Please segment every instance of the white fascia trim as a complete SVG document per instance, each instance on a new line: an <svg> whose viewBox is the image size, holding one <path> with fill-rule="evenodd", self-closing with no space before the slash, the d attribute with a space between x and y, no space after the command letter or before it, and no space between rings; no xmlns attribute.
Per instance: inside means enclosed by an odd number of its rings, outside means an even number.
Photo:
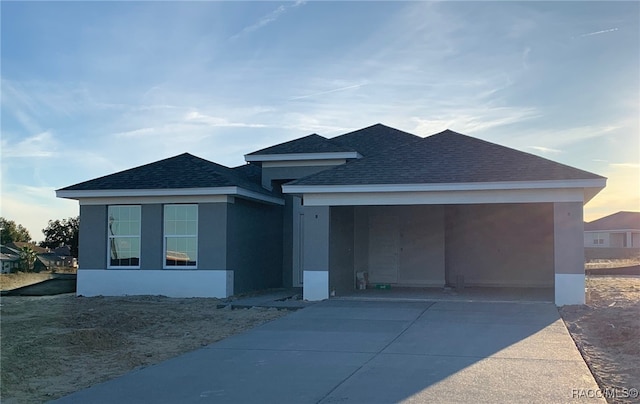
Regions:
<svg viewBox="0 0 640 404"><path fill-rule="evenodd" d="M349 206L372 205L416 205L467 204L510 203L540 203L563 202L578 202L583 203L583 194L581 189L517 189L513 190L491 190L457 191L408 192L330 193L304 194L304 206Z"/></svg>
<svg viewBox="0 0 640 404"><path fill-rule="evenodd" d="M331 152L327 153L301 153L279 154L255 155L245 155L245 161L249 162L278 161L305 160L322 160L345 159L361 158L362 156L356 152Z"/></svg>
<svg viewBox="0 0 640 404"><path fill-rule="evenodd" d="M228 187L198 188L168 189L148 189L114 190L56 190L56 196L60 198L73 199L78 200L88 198L116 198L120 199L124 198L171 197L191 197L214 196L233 196L233 195L280 205L284 205L283 199L268 196L236 186L230 186Z"/></svg>
<svg viewBox="0 0 640 404"><path fill-rule="evenodd" d="M538 181L516 181L494 182L426 184L381 184L359 185L283 185L283 193L290 193L299 194L312 193L316 194L325 193L354 193L403 192L456 191L495 190L540 189L581 188L604 188L606 184L606 179L592 179L588 180L560 180Z"/></svg>
<svg viewBox="0 0 640 404"><path fill-rule="evenodd" d="M108 197L86 198L79 198L78 200L80 205L120 205L127 204L132 205L155 204L164 204L203 203L234 203L235 199L233 196L225 195L197 195L193 196L165 196L121 197Z"/></svg>

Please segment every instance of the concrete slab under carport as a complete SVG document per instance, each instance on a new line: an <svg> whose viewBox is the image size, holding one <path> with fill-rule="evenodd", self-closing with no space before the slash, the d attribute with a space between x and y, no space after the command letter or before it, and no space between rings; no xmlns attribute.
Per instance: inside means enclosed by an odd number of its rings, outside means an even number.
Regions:
<svg viewBox="0 0 640 404"><path fill-rule="evenodd" d="M552 303L404 302L327 300L199 350L124 376L63 398L59 402L218 402L331 403L335 402L372 403L401 402L599 402L578 397L575 392L598 388Z"/></svg>
<svg viewBox="0 0 640 404"><path fill-rule="evenodd" d="M514 287L465 287L460 289L436 287L398 287L392 286L391 289L377 289L372 287L362 290L353 289L331 299L348 300L393 301L452 301L477 302L554 302L554 288Z"/></svg>

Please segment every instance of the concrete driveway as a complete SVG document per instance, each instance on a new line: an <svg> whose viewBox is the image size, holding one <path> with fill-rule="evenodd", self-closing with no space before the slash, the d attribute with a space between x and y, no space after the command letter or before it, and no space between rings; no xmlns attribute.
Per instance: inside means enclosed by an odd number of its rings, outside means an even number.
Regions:
<svg viewBox="0 0 640 404"><path fill-rule="evenodd" d="M228 402L233 403L307 403L476 402L480 403L579 402L605 402L595 397L598 387L575 346L554 305L549 303L415 302L347 301L328 300L246 332L154 366L134 371L121 377L62 398L60 403L115 403L119 402L172 403Z"/></svg>

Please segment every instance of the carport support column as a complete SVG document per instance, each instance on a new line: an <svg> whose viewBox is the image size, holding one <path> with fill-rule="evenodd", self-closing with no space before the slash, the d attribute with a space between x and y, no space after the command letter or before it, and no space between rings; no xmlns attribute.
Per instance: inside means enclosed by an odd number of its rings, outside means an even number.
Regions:
<svg viewBox="0 0 640 404"><path fill-rule="evenodd" d="M579 202L565 202L561 203L554 203L554 256L555 278L555 304L559 306L585 303L584 241L583 204Z"/></svg>
<svg viewBox="0 0 640 404"><path fill-rule="evenodd" d="M329 298L329 222L330 208L327 206L303 206L304 218L302 235L303 251L303 296L304 300L315 301Z"/></svg>

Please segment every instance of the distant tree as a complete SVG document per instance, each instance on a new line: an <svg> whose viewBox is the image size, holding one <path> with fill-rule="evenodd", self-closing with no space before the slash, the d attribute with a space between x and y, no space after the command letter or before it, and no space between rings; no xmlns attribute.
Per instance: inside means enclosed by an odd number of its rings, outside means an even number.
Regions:
<svg viewBox="0 0 640 404"><path fill-rule="evenodd" d="M52 248L60 247L66 245L70 246L72 255L77 258L78 254L79 217L71 217L71 218L59 220L49 220L47 227L41 231L45 236L45 240L39 243L41 247Z"/></svg>
<svg viewBox="0 0 640 404"><path fill-rule="evenodd" d="M20 248L19 252L20 256L20 263L21 269L25 272L29 272L33 270L34 266L37 256L36 252L29 246L25 246Z"/></svg>
<svg viewBox="0 0 640 404"><path fill-rule="evenodd" d="M13 242L31 242L31 237L27 229L21 225L17 224L13 221L0 217L0 244L4 245Z"/></svg>

